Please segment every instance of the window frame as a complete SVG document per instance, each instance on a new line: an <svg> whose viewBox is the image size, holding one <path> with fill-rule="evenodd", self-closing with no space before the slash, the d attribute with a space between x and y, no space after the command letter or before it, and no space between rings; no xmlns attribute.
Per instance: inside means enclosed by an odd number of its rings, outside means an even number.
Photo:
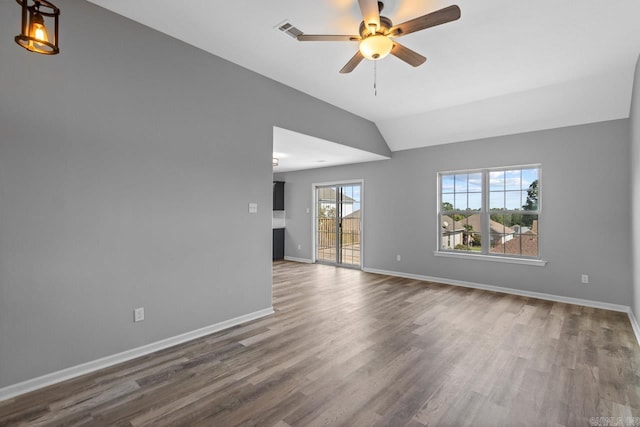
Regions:
<svg viewBox="0 0 640 427"><path fill-rule="evenodd" d="M464 214L465 211L455 209L451 212L443 213L442 205L443 201L442 177L446 175L473 174L481 174L481 207L480 211L481 225L480 236L484 243L490 234L490 220L492 213L490 209L490 197L491 193L490 174L494 172L531 169L538 169L538 205L536 211L526 211L537 216L538 236L542 235L543 224L542 193L542 165L538 163L530 164L443 171L437 172L437 206L436 219L437 234L435 256L466 259L471 259L540 266L547 265L542 255L541 239L538 237L538 256L532 256L491 252L491 244L483 244L480 252L465 251L450 249L443 247L443 235L441 227L442 221L442 215L446 215L458 213ZM522 214L522 210L505 210L500 213L508 214L516 212Z"/></svg>

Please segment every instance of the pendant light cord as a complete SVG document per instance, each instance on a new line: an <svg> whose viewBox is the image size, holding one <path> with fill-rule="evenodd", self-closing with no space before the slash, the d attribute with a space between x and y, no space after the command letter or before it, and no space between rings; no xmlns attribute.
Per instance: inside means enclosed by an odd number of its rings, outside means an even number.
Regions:
<svg viewBox="0 0 640 427"><path fill-rule="evenodd" d="M373 85L374 91L374 96L378 97L377 96L377 61L373 61L374 65L374 81Z"/></svg>

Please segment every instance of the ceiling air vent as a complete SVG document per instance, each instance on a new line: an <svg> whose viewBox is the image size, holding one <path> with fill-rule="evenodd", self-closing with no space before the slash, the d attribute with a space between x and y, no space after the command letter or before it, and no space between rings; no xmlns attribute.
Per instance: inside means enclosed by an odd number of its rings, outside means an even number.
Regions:
<svg viewBox="0 0 640 427"><path fill-rule="evenodd" d="M300 35L304 33L303 32L291 24L288 20L285 20L275 26L277 29L290 36L295 39Z"/></svg>

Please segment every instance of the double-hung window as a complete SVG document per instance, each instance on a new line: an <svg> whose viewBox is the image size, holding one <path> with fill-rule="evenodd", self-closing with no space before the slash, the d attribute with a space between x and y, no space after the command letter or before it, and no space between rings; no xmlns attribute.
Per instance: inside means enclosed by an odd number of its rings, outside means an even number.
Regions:
<svg viewBox="0 0 640 427"><path fill-rule="evenodd" d="M541 212L540 197L541 165L525 165L525 166L442 172L438 173L438 255L452 254L501 258L505 260L518 259L535 261L540 259L540 224Z"/></svg>

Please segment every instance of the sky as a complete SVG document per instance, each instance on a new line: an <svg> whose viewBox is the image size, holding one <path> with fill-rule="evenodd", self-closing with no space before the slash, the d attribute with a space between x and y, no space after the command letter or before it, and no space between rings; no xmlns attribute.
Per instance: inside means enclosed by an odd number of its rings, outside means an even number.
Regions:
<svg viewBox="0 0 640 427"><path fill-rule="evenodd" d="M527 199L527 191L532 182L539 179L539 168L534 168L494 171L489 171L489 209L521 210ZM468 173L441 174L442 192L442 203L451 203L456 210L480 210L482 206L482 172L472 172Z"/></svg>

